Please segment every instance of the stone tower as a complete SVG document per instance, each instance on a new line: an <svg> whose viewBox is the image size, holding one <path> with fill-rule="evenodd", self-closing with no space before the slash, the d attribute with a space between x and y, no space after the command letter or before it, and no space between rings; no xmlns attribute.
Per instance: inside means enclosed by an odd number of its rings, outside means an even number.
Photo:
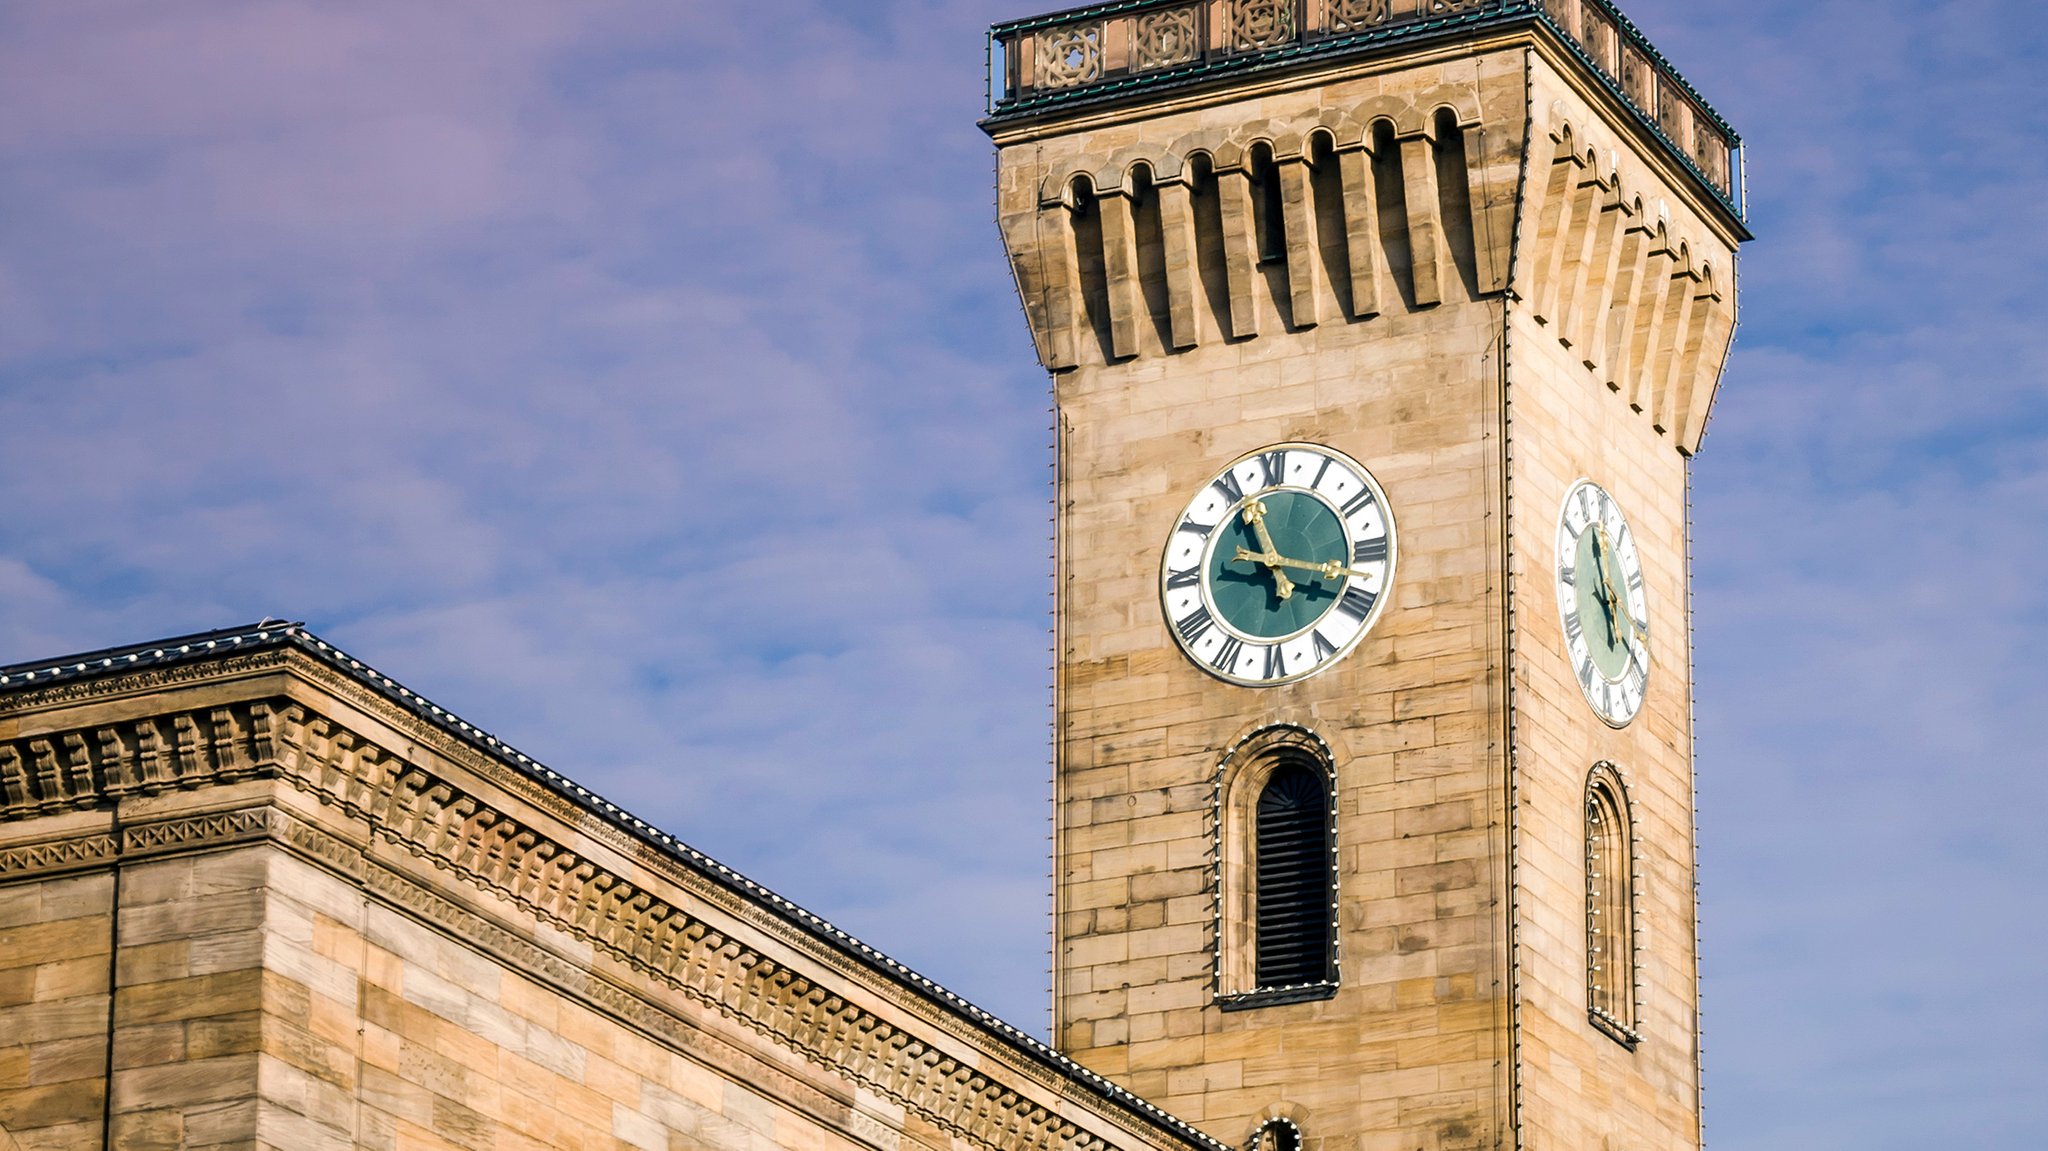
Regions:
<svg viewBox="0 0 2048 1151"><path fill-rule="evenodd" d="M1734 248L1745 238L1733 132L1606 0L1127 0L996 25L996 100L984 125L999 149L999 220L1040 359L1052 374L1058 412L1055 1046L1225 1143L1329 1151L1505 1147L1671 1151L1700 1145L1686 506L1688 460L1698 447L1734 327Z"/></svg>

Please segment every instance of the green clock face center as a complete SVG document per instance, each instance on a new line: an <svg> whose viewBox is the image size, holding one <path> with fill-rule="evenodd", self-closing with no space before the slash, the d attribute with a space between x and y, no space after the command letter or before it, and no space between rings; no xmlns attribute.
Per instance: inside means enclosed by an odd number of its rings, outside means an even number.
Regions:
<svg viewBox="0 0 2048 1151"><path fill-rule="evenodd" d="M1590 525L1578 538L1575 562L1576 605L1590 655L1597 670L1608 681L1619 681L1630 663L1628 641L1634 631L1625 596L1625 581L1618 556L1601 540L1599 531Z"/></svg>
<svg viewBox="0 0 2048 1151"><path fill-rule="evenodd" d="M1246 520L1241 506L1216 531L1205 574L1208 591L1218 615L1232 628L1250 638L1271 639L1299 634L1320 619L1339 601L1346 579L1345 575L1330 576L1296 567L1278 568L1292 584L1292 594L1282 598L1274 569L1260 562L1236 559L1238 548L1259 555L1266 551L1253 524ZM1257 497L1265 509L1263 520L1277 555L1313 565L1333 561L1342 566L1350 563L1348 535L1339 514L1321 499L1305 491L1268 490Z"/></svg>

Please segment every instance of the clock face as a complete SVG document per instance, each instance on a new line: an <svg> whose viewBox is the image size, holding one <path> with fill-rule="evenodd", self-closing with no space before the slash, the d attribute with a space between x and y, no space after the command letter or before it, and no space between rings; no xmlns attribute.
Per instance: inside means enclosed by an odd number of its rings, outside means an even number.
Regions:
<svg viewBox="0 0 2048 1151"><path fill-rule="evenodd" d="M1237 459L1194 494L1168 537L1162 562L1162 602L1168 627L1189 659L1221 679L1241 685L1264 686L1299 680L1325 669L1354 647L1377 617L1394 573L1394 524L1383 493L1365 468L1338 451L1313 444L1290 443L1271 446Z"/></svg>
<svg viewBox="0 0 2048 1151"><path fill-rule="evenodd" d="M1633 534L1616 501L1599 485L1582 478L1567 493L1560 514L1557 538L1557 595L1569 658L1582 691L1595 712L1612 727L1624 726L1636 715L1644 699L1650 667L1650 627L1642 572Z"/></svg>

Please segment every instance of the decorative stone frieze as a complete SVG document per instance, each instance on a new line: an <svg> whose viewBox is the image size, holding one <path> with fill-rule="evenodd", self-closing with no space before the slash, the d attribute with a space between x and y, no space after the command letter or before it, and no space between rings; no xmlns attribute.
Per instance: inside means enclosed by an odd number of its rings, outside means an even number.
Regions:
<svg viewBox="0 0 2048 1151"><path fill-rule="evenodd" d="M275 729L281 701L263 701L167 715L0 743L0 822L95 806L129 795L234 782L270 772L276 765ZM84 687L81 683L57 690L70 693Z"/></svg>
<svg viewBox="0 0 2048 1151"><path fill-rule="evenodd" d="M0 876L35 874L67 870L80 866L99 866L119 855L114 838L110 835L96 834L0 849Z"/></svg>

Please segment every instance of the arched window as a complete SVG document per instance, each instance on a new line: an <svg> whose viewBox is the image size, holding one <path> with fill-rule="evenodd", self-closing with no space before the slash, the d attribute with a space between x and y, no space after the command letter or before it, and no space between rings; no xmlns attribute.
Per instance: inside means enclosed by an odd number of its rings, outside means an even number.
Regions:
<svg viewBox="0 0 2048 1151"><path fill-rule="evenodd" d="M1598 1027L1632 1049L1640 1039L1635 1030L1636 953L1633 824L1622 779L1611 764L1600 763L1589 774L1585 796L1586 828L1586 946L1589 1019Z"/></svg>
<svg viewBox="0 0 2048 1151"><path fill-rule="evenodd" d="M1256 804L1255 881L1255 981L1263 989L1321 982L1328 979L1330 954L1330 879L1327 782L1320 768L1303 753L1276 765Z"/></svg>
<svg viewBox="0 0 2048 1151"><path fill-rule="evenodd" d="M1254 733L1225 757L1217 780L1217 1003L1227 1010L1326 997L1335 992L1338 967L1335 925L1336 883L1331 759L1327 745L1307 729L1284 724Z"/></svg>
<svg viewBox="0 0 2048 1151"><path fill-rule="evenodd" d="M1248 1151L1302 1151L1304 1144L1301 1129L1289 1118L1273 1118L1260 1125L1249 1142Z"/></svg>

